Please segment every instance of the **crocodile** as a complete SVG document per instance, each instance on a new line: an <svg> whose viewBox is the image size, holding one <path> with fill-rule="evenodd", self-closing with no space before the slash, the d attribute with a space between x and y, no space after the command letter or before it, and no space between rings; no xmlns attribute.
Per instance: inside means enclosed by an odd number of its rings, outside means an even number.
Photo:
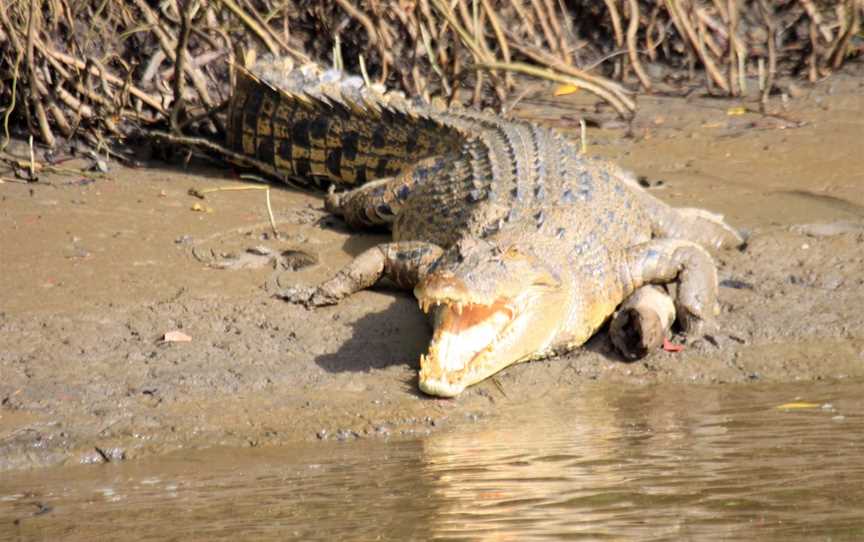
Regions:
<svg viewBox="0 0 864 542"><path fill-rule="evenodd" d="M580 347L603 326L624 299L649 284L677 283L675 305L679 327L693 335L715 325L718 286L716 266L707 248L738 246L743 238L719 216L699 209L674 209L643 190L632 175L613 163L584 155L573 141L554 129L485 112L413 101L356 77L310 65L296 67L288 61L268 59L238 73L228 112L228 147L256 159L268 173L287 182L331 185L324 207L354 228L389 228L393 240L366 250L331 278L314 287L294 287L283 293L283 298L312 307L332 304L385 278L399 287L413 291L421 309L431 315L433 332L428 352L420 357L419 388L431 396L452 397L514 363L557 355Z"/></svg>

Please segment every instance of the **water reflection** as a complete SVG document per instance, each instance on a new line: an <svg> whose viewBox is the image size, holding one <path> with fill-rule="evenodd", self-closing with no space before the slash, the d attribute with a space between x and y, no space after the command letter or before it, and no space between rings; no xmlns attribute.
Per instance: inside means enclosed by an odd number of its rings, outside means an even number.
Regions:
<svg viewBox="0 0 864 542"><path fill-rule="evenodd" d="M607 389L575 399L553 398L521 406L512 423L488 427L480 431L440 434L425 441L423 468L442 506L432 524L436 536L496 540L579 537L667 539L722 537L749 539L761 532L785 532L795 535L864 533L864 465L854 457L862 446L861 402L855 394L813 410L792 412L775 408L790 399L789 391L757 389L752 390L666 388L618 391ZM821 392L799 388L818 397Z"/></svg>
<svg viewBox="0 0 864 542"><path fill-rule="evenodd" d="M226 450L126 464L20 473L0 478L0 539L156 539L209 540L220 537L264 540L307 539L396 540L454 539L509 540L596 538L662 540L696 538L856 538L864 536L864 468L860 460L864 438L864 408L857 383L775 387L716 387L587 388L577 397L552 397L503 407L502 417L414 442L321 444L269 450ZM799 395L817 403L817 408L795 411L775 408Z"/></svg>

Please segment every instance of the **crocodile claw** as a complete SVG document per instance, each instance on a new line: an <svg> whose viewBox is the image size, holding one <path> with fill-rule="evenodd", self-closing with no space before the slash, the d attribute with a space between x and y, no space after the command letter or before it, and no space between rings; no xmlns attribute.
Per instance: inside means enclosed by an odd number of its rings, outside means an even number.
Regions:
<svg viewBox="0 0 864 542"><path fill-rule="evenodd" d="M335 304L338 301L319 288L292 286L284 289L274 294L274 296L293 304L297 304L302 305L308 308Z"/></svg>

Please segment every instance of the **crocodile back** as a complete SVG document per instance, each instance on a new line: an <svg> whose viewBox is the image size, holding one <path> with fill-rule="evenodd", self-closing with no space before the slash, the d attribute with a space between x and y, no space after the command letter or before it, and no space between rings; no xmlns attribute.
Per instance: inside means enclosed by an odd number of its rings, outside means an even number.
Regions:
<svg viewBox="0 0 864 542"><path fill-rule="evenodd" d="M387 93L364 85L361 79L336 72L323 72L316 67L280 70L277 63L259 62L250 70L238 67L236 84L229 104L227 142L229 148L255 158L268 167L267 173L294 183L359 185L365 182L395 175L422 159L446 153L461 144L461 135L456 128L434 120L430 110L409 103L397 93Z"/></svg>

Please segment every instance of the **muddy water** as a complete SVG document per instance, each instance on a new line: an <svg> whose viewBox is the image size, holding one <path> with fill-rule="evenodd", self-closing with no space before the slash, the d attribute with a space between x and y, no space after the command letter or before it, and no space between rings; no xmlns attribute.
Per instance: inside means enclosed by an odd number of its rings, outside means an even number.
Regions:
<svg viewBox="0 0 864 542"><path fill-rule="evenodd" d="M287 539L458 539L509 540L595 538L659 540L705 539L857 539L864 536L864 401L860 393L862 382L708 387L661 385L621 389L598 383L577 397L562 393L510 408L495 420L481 420L459 431L442 431L422 440L316 444L246 450L226 449L123 463L6 474L0 484L0 539L92 540L97 538L178 540L223 538Z"/></svg>

